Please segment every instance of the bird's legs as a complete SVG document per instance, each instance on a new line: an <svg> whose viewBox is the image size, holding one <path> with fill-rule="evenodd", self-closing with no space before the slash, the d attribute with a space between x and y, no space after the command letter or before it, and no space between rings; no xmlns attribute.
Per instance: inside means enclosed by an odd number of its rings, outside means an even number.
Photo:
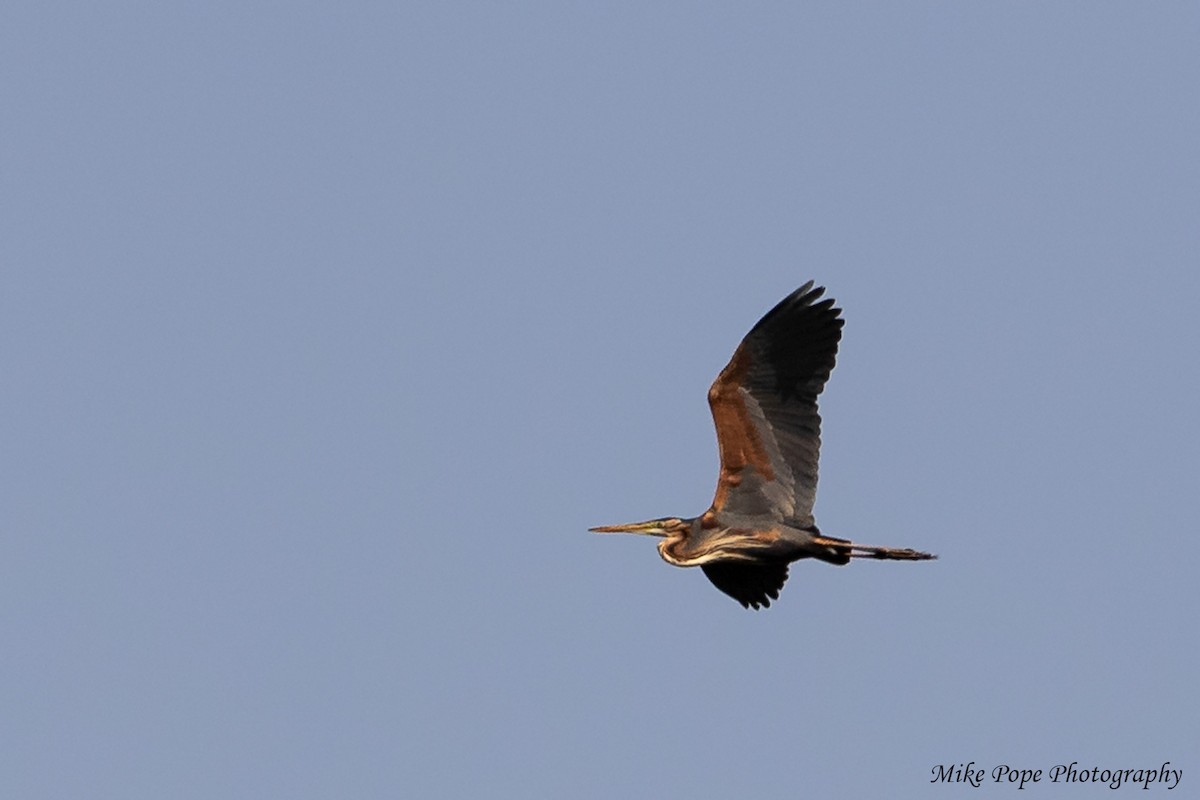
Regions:
<svg viewBox="0 0 1200 800"><path fill-rule="evenodd" d="M926 560L937 559L936 555L914 550L910 548L898 548L864 545L858 544L844 540L816 535L811 541L815 544L832 547L842 550L850 550L847 554L850 558L871 558L883 560Z"/></svg>

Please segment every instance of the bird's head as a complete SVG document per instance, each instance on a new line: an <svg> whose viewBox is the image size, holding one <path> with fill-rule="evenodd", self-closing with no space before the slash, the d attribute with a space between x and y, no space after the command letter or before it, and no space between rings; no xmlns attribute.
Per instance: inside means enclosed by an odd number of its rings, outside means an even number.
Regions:
<svg viewBox="0 0 1200 800"><path fill-rule="evenodd" d="M595 527L588 529L592 532L601 533L628 533L673 538L686 534L690 529L691 525L690 521L672 517L667 517L641 522Z"/></svg>

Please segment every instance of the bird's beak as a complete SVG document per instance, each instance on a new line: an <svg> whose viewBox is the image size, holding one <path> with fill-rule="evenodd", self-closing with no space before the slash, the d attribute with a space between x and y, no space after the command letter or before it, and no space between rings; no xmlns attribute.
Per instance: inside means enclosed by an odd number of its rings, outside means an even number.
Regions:
<svg viewBox="0 0 1200 800"><path fill-rule="evenodd" d="M652 520L652 521L595 527L588 529L592 532L601 533L629 533L646 535L661 536L665 537L668 533L663 529L661 520Z"/></svg>

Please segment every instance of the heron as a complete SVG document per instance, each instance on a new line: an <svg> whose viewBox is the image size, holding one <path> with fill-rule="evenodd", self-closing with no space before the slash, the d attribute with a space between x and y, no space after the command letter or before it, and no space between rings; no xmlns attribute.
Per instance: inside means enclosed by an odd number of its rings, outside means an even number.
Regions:
<svg viewBox="0 0 1200 800"><path fill-rule="evenodd" d="M844 322L833 298L821 299L826 290L809 281L774 306L746 335L709 389L708 399L717 434L720 467L716 491L711 506L697 518L666 517L634 523L593 527L591 532L640 534L661 537L657 550L665 561L677 567L700 567L715 587L747 608L766 608L778 597L793 562L808 558L843 566L855 558L914 561L935 559L934 555L912 549L866 545L822 534L812 516L817 486L821 420L817 401L834 367Z"/></svg>

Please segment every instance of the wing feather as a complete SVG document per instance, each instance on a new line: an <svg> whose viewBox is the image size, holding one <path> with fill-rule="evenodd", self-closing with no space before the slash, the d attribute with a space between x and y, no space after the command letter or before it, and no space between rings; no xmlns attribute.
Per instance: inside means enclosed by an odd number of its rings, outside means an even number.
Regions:
<svg viewBox="0 0 1200 800"><path fill-rule="evenodd" d="M746 608L770 607L771 600L777 599L782 588L788 577L788 565L784 563L758 564L733 561L717 561L701 565L704 573L719 590L734 598Z"/></svg>
<svg viewBox="0 0 1200 800"><path fill-rule="evenodd" d="M721 465L717 488L708 519L723 512L811 524L816 492L820 443L820 417L816 401L834 367L844 321L832 299L819 300L825 291L810 281L775 306L748 333L709 390L709 401L716 427Z"/></svg>

